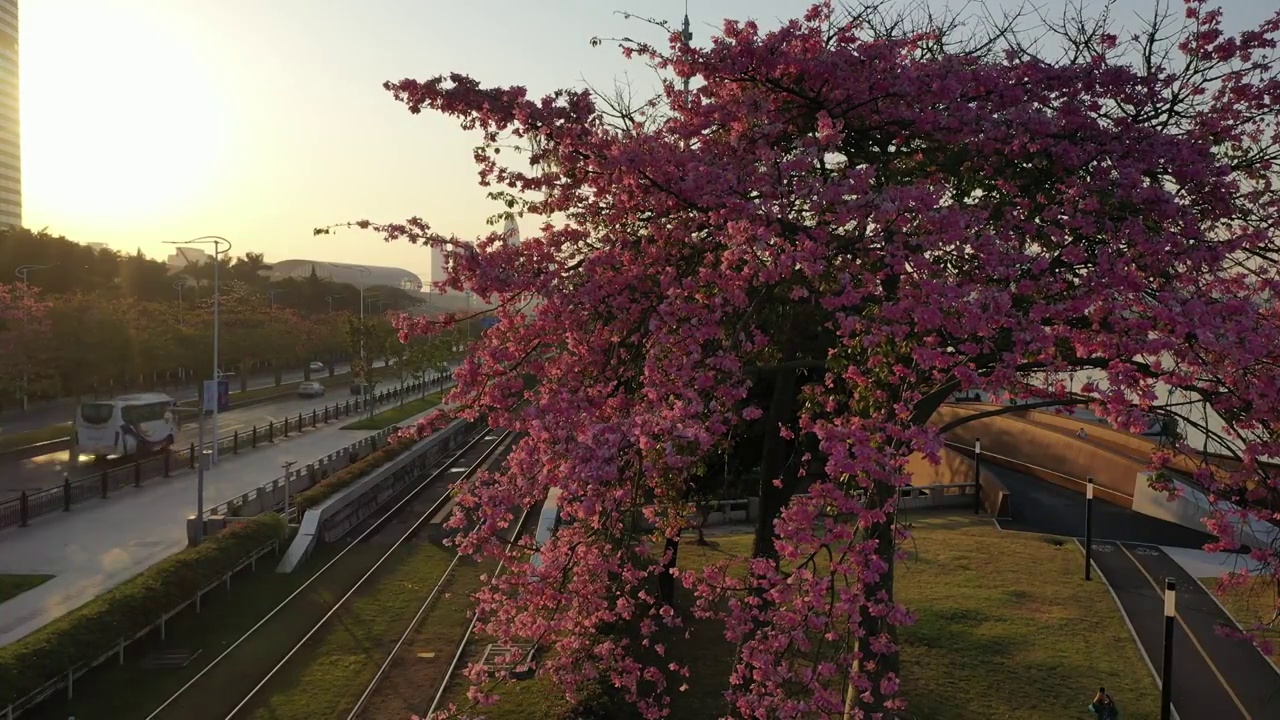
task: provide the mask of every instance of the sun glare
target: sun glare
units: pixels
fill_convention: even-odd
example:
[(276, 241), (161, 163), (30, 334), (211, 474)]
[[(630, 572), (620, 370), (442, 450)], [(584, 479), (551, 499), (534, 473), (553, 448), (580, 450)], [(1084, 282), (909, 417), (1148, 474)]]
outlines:
[(28, 215), (60, 222), (99, 224), (169, 216), (203, 203), (221, 175), (222, 156), (230, 135), (228, 107), (215, 83), (216, 58), (204, 58), (154, 18), (116, 6), (109, 9), (91, 1), (82, 3), (74, 15), (49, 12), (45, 17), (36, 6), (23, 11), (21, 97), (24, 185)]

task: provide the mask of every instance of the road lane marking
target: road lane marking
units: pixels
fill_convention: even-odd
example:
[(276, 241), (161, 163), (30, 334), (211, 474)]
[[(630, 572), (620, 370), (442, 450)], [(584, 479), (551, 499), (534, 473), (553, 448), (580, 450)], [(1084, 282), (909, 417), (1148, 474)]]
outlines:
[[(1192, 643), (1241, 713), (1245, 720), (1252, 720), (1252, 716), (1245, 708), (1212, 660), (1197, 640), (1184, 620), (1180, 611), (1175, 608), (1175, 617)], [(1138, 568), (1155, 590), (1158, 597), (1163, 598), (1164, 592), (1147, 571), (1125, 545), (1117, 543), (1121, 549)]]

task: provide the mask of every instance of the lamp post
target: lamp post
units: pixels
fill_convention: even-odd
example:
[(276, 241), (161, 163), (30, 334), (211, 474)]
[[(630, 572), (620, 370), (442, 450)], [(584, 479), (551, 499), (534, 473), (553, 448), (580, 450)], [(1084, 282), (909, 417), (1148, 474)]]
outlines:
[[(166, 244), (176, 245), (209, 244), (214, 246), (213, 262), (214, 266), (214, 283), (213, 356), (212, 379), (214, 386), (214, 392), (211, 429), (212, 449), (211, 461), (215, 464), (218, 460), (218, 418), (217, 383), (220, 377), (219, 362), (219, 307), (220, 303), (219, 282), (219, 255), (230, 250), (232, 246), (230, 241), (220, 236), (209, 235), (195, 238), (186, 242), (174, 241), (166, 241)], [(199, 418), (199, 431), (203, 439), (204, 411), (202, 406)], [(202, 399), (207, 401), (206, 393), (202, 393)]]
[(328, 303), (328, 310), (331, 315), (333, 311), (333, 301), (342, 297), (341, 295), (329, 295), (325, 298)]
[[(21, 389), (21, 410), (25, 412), (28, 408), (28, 367), (27, 348), (23, 348), (23, 367)], [(53, 267), (57, 264), (42, 265), (34, 264), (27, 264), (16, 268), (15, 275), (22, 283), (24, 294), (28, 289), (28, 273), (32, 270), (45, 269)], [(23, 322), (25, 327), (27, 319), (24, 313)]]
[(178, 317), (180, 326), (184, 325), (183, 316), (183, 289), (187, 284), (186, 280), (179, 280), (174, 283), (173, 287), (178, 291)]
[(360, 325), (360, 346), (359, 350), (361, 366), (364, 370), (364, 376), (361, 380), (361, 394), (365, 399), (365, 404), (370, 410), (370, 414), (372, 418), (372, 410), (367, 393), (370, 370), (365, 359), (365, 299), (364, 295), (365, 287), (365, 277), (372, 273), (366, 266), (337, 263), (329, 263), (331, 265), (357, 271), (361, 278), (358, 285), (360, 294), (360, 313), (359, 317)]
[[(210, 464), (212, 457), (212, 451), (204, 449), (202, 445), (199, 451), (200, 456), (197, 467), (197, 506), (195, 536), (195, 545), (199, 545), (202, 541), (204, 533), (203, 514), (203, 503), (204, 477), (206, 465)], [(201, 416), (203, 416), (203, 410), (200, 410)]]
[(1093, 534), (1093, 511), (1094, 489), (1094, 480), (1092, 476), (1087, 477), (1086, 492), (1085, 542), (1085, 560), (1084, 577), (1086, 581), (1091, 581), (1092, 538)]
[(1161, 720), (1171, 720), (1172, 714), (1172, 673), (1173, 643), (1176, 614), (1175, 610), (1176, 600), (1176, 581), (1172, 578), (1166, 578), (1165, 582), (1164, 605), (1164, 638), (1161, 687), (1161, 705), (1160, 716)]
[(274, 310), (275, 298), (276, 294), (286, 292), (285, 290), (281, 289), (269, 289), (270, 305), (270, 310), (273, 314)]
[(287, 525), (289, 521), (289, 477), (292, 467), (297, 462), (293, 460), (285, 460), (282, 464), (284, 472), (284, 508), (283, 515)]

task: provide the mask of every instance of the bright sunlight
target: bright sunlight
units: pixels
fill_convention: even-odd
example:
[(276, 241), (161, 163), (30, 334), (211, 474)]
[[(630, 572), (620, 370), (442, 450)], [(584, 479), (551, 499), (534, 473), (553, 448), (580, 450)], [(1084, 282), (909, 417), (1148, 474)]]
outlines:
[(68, 222), (108, 223), (176, 214), (195, 206), (223, 174), (220, 167), (230, 134), (228, 104), (214, 84), (217, 58), (201, 57), (164, 28), (156, 14), (102, 7), (91, 0), (84, 1), (74, 14), (42, 12), (38, 4), (24, 8), (22, 19), (22, 105), (25, 197), (49, 205), (29, 208), (32, 215), (61, 217)]

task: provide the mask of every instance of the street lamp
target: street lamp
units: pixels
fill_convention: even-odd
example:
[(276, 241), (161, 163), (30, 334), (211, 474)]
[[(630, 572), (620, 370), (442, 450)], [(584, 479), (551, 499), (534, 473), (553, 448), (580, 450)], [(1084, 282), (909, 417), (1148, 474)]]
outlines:
[[(195, 238), (186, 242), (172, 241), (165, 241), (165, 244), (177, 245), (210, 244), (215, 247), (213, 261), (214, 271), (213, 359), (212, 378), (215, 390), (212, 415), (212, 462), (216, 463), (218, 459), (218, 417), (217, 384), (220, 375), (219, 364), (219, 306), (220, 302), (219, 289), (219, 255), (230, 250), (232, 246), (230, 241), (220, 236), (209, 235)], [(204, 425), (203, 402), (199, 416), (198, 431), (201, 447), (203, 447)], [(201, 392), (202, 399), (206, 400), (205, 393)]]
[(1161, 688), (1161, 705), (1160, 716), (1161, 720), (1169, 720), (1172, 716), (1172, 670), (1174, 633), (1176, 621), (1176, 581), (1172, 578), (1166, 578), (1164, 597), (1164, 623), (1163, 654)]
[(284, 474), (284, 508), (283, 515), (287, 525), (289, 521), (289, 477), (292, 466), (297, 462), (293, 460), (287, 460), (282, 463)]
[(183, 307), (183, 297), (182, 293), (183, 289), (188, 283), (188, 281), (184, 279), (180, 279), (173, 284), (173, 287), (178, 291), (178, 306), (179, 322), (180, 326), (184, 324), (182, 311)]
[(274, 299), (277, 293), (282, 293), (287, 291), (281, 289), (269, 289), (270, 303), (270, 310), (273, 314), (274, 310), (274, 306), (275, 302)]
[[(27, 348), (23, 349), (23, 368), (21, 389), (21, 410), (25, 412), (28, 408), (28, 365)], [(32, 270), (45, 269), (54, 267), (57, 263), (45, 265), (31, 264), (22, 265), (16, 269), (15, 274), (22, 284), (24, 292), (28, 290), (28, 273)], [(25, 327), (28, 319), (24, 313), (23, 322)]]
[(361, 392), (370, 411), (370, 417), (372, 417), (372, 408), (367, 394), (369, 373), (370, 369), (365, 361), (365, 299), (364, 295), (365, 287), (364, 277), (370, 275), (371, 271), (366, 266), (338, 263), (328, 263), (333, 266), (354, 270), (360, 273), (361, 278), (358, 285), (360, 293), (360, 359), (364, 372), (365, 377), (361, 380), (362, 385)]
[(341, 295), (330, 295), (325, 298), (328, 303), (329, 309), (329, 313), (332, 314), (333, 310), (333, 301), (342, 297)]

